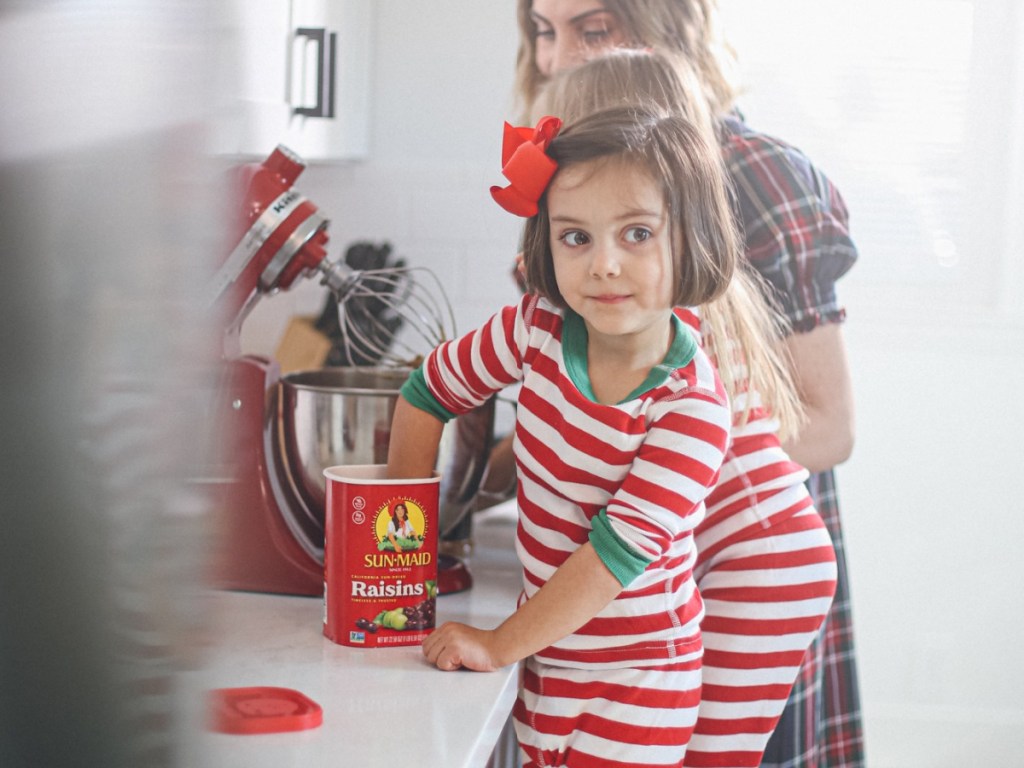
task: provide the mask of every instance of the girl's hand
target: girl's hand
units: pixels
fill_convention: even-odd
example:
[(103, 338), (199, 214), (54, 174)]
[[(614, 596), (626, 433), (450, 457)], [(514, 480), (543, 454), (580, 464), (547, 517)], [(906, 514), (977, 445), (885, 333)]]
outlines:
[(446, 622), (423, 640), (422, 650), (428, 661), (442, 671), (452, 671), (463, 667), (475, 671), (493, 671), (503, 666), (493, 657), (490, 642), (493, 638), (493, 631), (477, 629), (457, 622)]
[(497, 628), (493, 630), (482, 630), (454, 622), (446, 622), (423, 641), (423, 652), (428, 661), (444, 671), (465, 668), (478, 671), (491, 671), (519, 661), (550, 646), (580, 628), (621, 592), (622, 586), (600, 558), (590, 541), (579, 547), (557, 570), (548, 582)]

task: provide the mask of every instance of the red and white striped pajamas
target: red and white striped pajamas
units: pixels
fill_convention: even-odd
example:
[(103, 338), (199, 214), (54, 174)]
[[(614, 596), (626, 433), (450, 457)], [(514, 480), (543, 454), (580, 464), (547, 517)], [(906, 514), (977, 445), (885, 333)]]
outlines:
[[(789, 459), (778, 442), (776, 421), (766, 417), (754, 395), (754, 403), (745, 425), (739, 421), (745, 403), (741, 396), (734, 401), (734, 428), (718, 483), (706, 500), (707, 513), (695, 532), (698, 557), (695, 575), (706, 613), (701, 624), (704, 649), (703, 688), (698, 720), (684, 763), (689, 768), (707, 766), (756, 767), (784, 707), (804, 655), (826, 617), (835, 590), (836, 564), (833, 544), (805, 486), (806, 470)], [(675, 311), (700, 338), (698, 313), (680, 309)]]
[(701, 663), (699, 649), (690, 658), (648, 668), (618, 667), (598, 670), (548, 665), (531, 657), (524, 662), (523, 681), (513, 713), (524, 766), (585, 766), (595, 768), (678, 766), (697, 719), (701, 680)]
[[(802, 488), (800, 469), (792, 465), (792, 478), (740, 478), (738, 493), (712, 494), (719, 474), (729, 448), (730, 414), (718, 374), (680, 322), (672, 351), (638, 391), (614, 406), (594, 403), (586, 373), (586, 335), (581, 319), (535, 297), (525, 297), (517, 306), (506, 308), (482, 328), (435, 350), (402, 390), (409, 401), (444, 418), (473, 408), (502, 387), (521, 380), (515, 439), (520, 517), (516, 548), (524, 569), (524, 599), (529, 599), (579, 546), (588, 540), (625, 587), (617, 598), (581, 629), (528, 660), (514, 717), (526, 765), (601, 767), (682, 766), (689, 742), (694, 760), (716, 759), (727, 745), (726, 758), (746, 760), (766, 738), (796, 674), (805, 627), (820, 623), (831, 593), (792, 604), (806, 577), (793, 568), (816, 533), (814, 509), (792, 493), (793, 485)], [(704, 651), (700, 627), (705, 612), (695, 581), (695, 528), (712, 548), (701, 576), (707, 581), (713, 625)], [(714, 500), (721, 525), (704, 525), (705, 500)], [(734, 466), (746, 465), (765, 452), (731, 457)], [(783, 651), (761, 652), (764, 635)], [(783, 605), (762, 599), (769, 593), (789, 596)], [(815, 582), (828, 582), (828, 573), (814, 565)], [(765, 536), (764, 523), (786, 525)], [(747, 612), (760, 601), (764, 616)], [(791, 669), (780, 662), (797, 653)], [(751, 512), (751, 488), (760, 502)], [(771, 512), (781, 500), (787, 507)]]

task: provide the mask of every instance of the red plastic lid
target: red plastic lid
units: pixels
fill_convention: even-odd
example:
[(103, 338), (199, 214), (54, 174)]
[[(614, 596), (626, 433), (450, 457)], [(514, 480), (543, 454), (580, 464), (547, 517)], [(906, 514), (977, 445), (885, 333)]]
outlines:
[(300, 692), (292, 689), (277, 687), (218, 688), (211, 691), (212, 718), (211, 729), (219, 732), (235, 734), (261, 734), (303, 730), (317, 727), (322, 724), (322, 710), (320, 706)]

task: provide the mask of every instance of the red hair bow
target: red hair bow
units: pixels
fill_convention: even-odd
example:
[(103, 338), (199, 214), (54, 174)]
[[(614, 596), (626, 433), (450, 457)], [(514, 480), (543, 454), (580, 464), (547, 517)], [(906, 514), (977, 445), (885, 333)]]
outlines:
[(557, 169), (557, 163), (546, 154), (546, 150), (561, 128), (562, 122), (558, 117), (544, 116), (537, 124), (535, 128), (515, 127), (505, 122), (502, 151), (503, 174), (511, 183), (506, 187), (492, 186), (490, 191), (495, 201), (508, 212), (523, 217), (532, 217), (538, 213), (538, 201)]

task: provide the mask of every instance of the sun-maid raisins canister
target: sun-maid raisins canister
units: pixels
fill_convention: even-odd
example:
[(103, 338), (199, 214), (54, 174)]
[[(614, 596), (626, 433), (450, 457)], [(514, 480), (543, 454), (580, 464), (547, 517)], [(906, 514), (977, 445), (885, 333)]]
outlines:
[(336, 643), (349, 646), (378, 647), (417, 645), (434, 629), (437, 574), (438, 509), (440, 476), (420, 479), (386, 480), (386, 465), (333, 466), (323, 471), (326, 479), (324, 594), (324, 635)]

